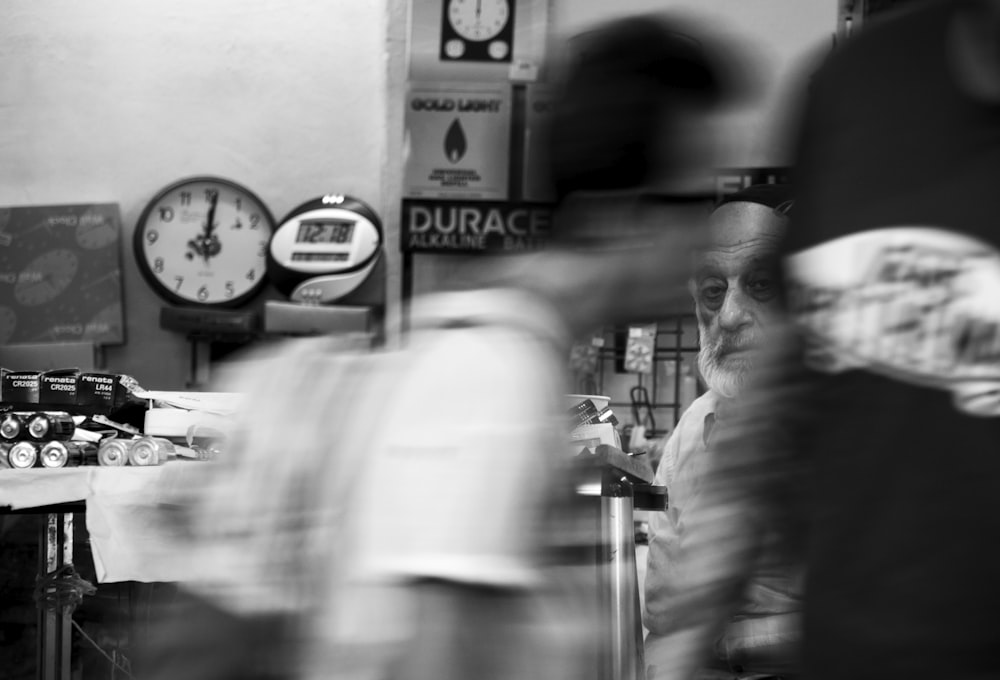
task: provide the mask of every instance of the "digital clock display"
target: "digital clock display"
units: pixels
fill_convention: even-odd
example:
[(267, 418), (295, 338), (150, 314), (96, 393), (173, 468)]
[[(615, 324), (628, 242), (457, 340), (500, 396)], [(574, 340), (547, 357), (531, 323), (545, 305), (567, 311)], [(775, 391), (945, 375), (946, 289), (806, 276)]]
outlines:
[(323, 244), (342, 244), (347, 243), (351, 240), (354, 230), (355, 222), (350, 220), (330, 219), (305, 219), (300, 222), (295, 242), (300, 243)]
[(293, 252), (291, 258), (291, 262), (346, 262), (349, 258), (349, 253), (345, 252)]

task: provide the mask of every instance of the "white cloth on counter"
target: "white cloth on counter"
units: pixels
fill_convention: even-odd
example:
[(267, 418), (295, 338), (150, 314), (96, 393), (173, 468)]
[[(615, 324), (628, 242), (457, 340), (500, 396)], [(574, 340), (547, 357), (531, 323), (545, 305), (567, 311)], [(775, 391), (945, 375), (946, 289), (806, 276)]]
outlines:
[(18, 510), (69, 503), (86, 502), (85, 520), (98, 582), (103, 583), (127, 581), (156, 582), (177, 580), (188, 572), (189, 568), (173, 548), (172, 536), (165, 530), (158, 509), (164, 488), (161, 482), (167, 472), (182, 472), (182, 468), (200, 467), (207, 463), (185, 461), (171, 461), (161, 466), (133, 467), (111, 467), (91, 466), (55, 469), (0, 470), (0, 505)]

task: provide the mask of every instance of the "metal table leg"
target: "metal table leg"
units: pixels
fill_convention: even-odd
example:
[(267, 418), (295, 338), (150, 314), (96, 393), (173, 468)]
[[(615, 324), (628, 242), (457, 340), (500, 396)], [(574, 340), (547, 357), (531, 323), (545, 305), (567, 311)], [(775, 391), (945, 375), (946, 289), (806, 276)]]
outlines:
[[(59, 612), (45, 609), (38, 612), (38, 676), (40, 680), (70, 680), (70, 670), (71, 620), (69, 616)], [(49, 574), (66, 564), (72, 564), (73, 528), (73, 515), (69, 513), (51, 513), (46, 515), (46, 521), (41, 530), (40, 543), (40, 574)]]
[(642, 680), (645, 676), (644, 648), (635, 557), (634, 523), (632, 485), (623, 480), (606, 480), (603, 485), (601, 503), (602, 543), (605, 552), (603, 561), (606, 572), (606, 595), (604, 599), (610, 628), (609, 667), (606, 674), (607, 680)]

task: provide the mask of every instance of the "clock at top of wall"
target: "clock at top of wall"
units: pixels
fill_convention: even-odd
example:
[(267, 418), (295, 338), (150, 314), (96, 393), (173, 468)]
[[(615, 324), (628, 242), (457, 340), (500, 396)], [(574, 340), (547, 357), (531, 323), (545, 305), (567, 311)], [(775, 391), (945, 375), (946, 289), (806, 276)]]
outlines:
[(458, 61), (508, 63), (512, 60), (514, 29), (515, 0), (442, 0), (442, 23), (439, 56), (442, 61), (454, 62)]
[(145, 206), (135, 229), (134, 250), (139, 269), (154, 291), (168, 301), (179, 304), (209, 308), (235, 307), (247, 302), (260, 292), (266, 283), (265, 275), (267, 248), (275, 227), (273, 218), (264, 203), (249, 189), (233, 181), (216, 177), (203, 176), (182, 179), (162, 189)]

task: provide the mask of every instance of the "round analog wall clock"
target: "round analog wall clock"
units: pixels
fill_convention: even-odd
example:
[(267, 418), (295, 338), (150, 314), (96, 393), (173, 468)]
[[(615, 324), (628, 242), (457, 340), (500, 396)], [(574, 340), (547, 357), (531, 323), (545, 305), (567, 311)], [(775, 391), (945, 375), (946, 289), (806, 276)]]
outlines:
[(274, 230), (274, 220), (264, 203), (249, 189), (233, 181), (214, 177), (195, 177), (181, 180), (162, 189), (144, 208), (134, 232), (134, 250), (139, 269), (154, 291), (168, 301), (179, 304), (212, 307), (235, 307), (247, 302), (262, 290), (265, 282), (267, 248)]

